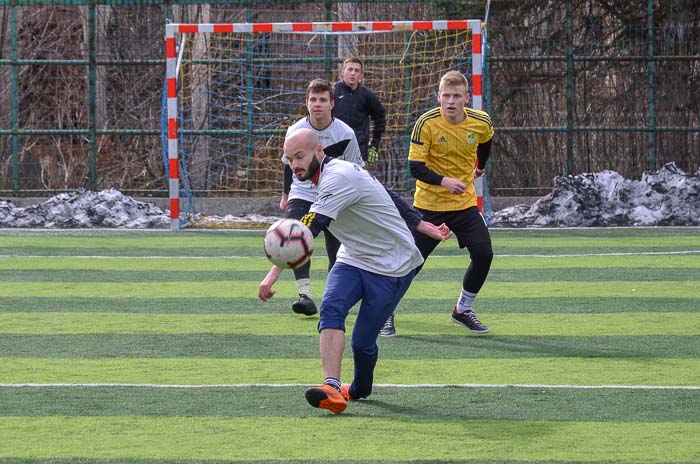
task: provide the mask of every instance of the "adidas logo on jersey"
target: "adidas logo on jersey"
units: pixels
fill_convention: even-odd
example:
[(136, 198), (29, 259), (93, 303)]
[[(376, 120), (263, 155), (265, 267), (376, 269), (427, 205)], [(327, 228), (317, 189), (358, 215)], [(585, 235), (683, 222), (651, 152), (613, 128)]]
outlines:
[(440, 136), (437, 141), (439, 143), (447, 143), (447, 138), (444, 136)]

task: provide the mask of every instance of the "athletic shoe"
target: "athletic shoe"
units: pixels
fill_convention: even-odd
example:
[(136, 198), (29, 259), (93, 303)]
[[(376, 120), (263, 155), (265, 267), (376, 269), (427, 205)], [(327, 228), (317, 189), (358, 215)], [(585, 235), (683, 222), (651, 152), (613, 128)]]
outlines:
[(341, 387), (341, 394), (346, 401), (351, 401), (356, 400), (350, 395), (349, 391), (350, 385), (348, 384), (342, 384)]
[(386, 321), (383, 327), (379, 332), (379, 336), (386, 337), (392, 337), (396, 336), (396, 332), (394, 322), (394, 314), (392, 313)]
[(452, 315), (452, 321), (456, 323), (464, 326), (474, 333), (481, 334), (489, 333), (489, 329), (477, 319), (476, 314), (472, 311), (458, 312), (455, 305)]
[(317, 308), (313, 300), (309, 296), (304, 294), (300, 294), (299, 300), (293, 303), (292, 308), (294, 312), (299, 314), (303, 314), (307, 316), (311, 316), (317, 313)]
[(309, 404), (314, 407), (328, 410), (336, 414), (343, 412), (347, 406), (347, 401), (340, 392), (330, 385), (325, 384), (319, 387), (314, 387), (308, 388), (305, 392), (305, 396)]

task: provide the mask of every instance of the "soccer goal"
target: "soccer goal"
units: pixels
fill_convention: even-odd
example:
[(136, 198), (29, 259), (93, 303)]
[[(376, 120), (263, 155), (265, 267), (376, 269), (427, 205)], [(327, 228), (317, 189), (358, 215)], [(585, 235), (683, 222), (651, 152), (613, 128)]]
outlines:
[(380, 162), (372, 166), (373, 173), (390, 188), (409, 195), (413, 188), (406, 161), (412, 125), (423, 112), (438, 105), (436, 97), (440, 77), (448, 70), (459, 70), (469, 77), (472, 94), (471, 107), (482, 109), (482, 20), (436, 21), (264, 23), (202, 24), (167, 24), (166, 29), (166, 53), (167, 71), (164, 93), (164, 157), (169, 184), (171, 228), (176, 229), (190, 223), (206, 223), (200, 213), (204, 210), (218, 215), (235, 214), (282, 215), (277, 208), (283, 185), (282, 146), (287, 127), (305, 115), (305, 88), (312, 79), (321, 78), (336, 82), (343, 59), (356, 56), (364, 63), (363, 83), (377, 94), (387, 110), (387, 125), (380, 149)]

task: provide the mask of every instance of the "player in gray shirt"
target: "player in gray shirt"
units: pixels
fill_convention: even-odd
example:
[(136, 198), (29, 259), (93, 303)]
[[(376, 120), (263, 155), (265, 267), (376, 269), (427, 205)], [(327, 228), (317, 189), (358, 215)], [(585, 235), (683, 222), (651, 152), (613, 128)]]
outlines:
[[(331, 157), (345, 160), (363, 166), (363, 162), (354, 132), (349, 126), (340, 120), (332, 117), (333, 99), (333, 89), (330, 83), (322, 79), (315, 79), (307, 85), (306, 100), (308, 115), (294, 123), (287, 131), (287, 137), (299, 129), (307, 129), (312, 131), (318, 136), (325, 153)], [(316, 200), (317, 188), (310, 180), (301, 180), (293, 174), (285, 155), (281, 158), (285, 165), (284, 172), (284, 188), (279, 207), (285, 211), (285, 217), (299, 219), (308, 212), (311, 205)], [(294, 271), (295, 280), (300, 298), (292, 304), (292, 311), (309, 316), (315, 314), (317, 309), (312, 297), (310, 275), (311, 262), (309, 262)], [(326, 250), (329, 262), (329, 269), (333, 266), (340, 243), (332, 234), (324, 231)]]
[[(377, 337), (387, 317), (396, 307), (408, 288), (423, 259), (415, 245), (412, 233), (386, 189), (366, 171), (354, 164), (326, 156), (318, 138), (310, 129), (299, 129), (285, 140), (285, 154), (295, 175), (302, 180), (310, 180), (318, 186), (318, 195), (309, 212), (302, 220), (316, 237), (324, 229), (329, 229), (341, 242), (336, 263), (329, 272), (321, 305), (319, 325), (321, 357), (325, 379), (322, 386), (309, 388), (305, 393), (306, 399), (312, 406), (339, 413), (346, 409), (348, 401), (366, 398), (372, 391), (374, 369), (378, 358)], [(345, 321), (351, 308), (361, 302), (352, 334), (351, 344), (354, 361), (354, 378), (351, 384), (341, 384), (340, 377), (342, 356), (345, 344)], [(274, 295), (273, 286), (282, 270), (274, 265), (259, 287), (258, 297), (265, 302)], [(452, 234), (445, 225), (436, 226), (421, 220), (416, 225), (416, 230), (439, 240), (447, 239)]]

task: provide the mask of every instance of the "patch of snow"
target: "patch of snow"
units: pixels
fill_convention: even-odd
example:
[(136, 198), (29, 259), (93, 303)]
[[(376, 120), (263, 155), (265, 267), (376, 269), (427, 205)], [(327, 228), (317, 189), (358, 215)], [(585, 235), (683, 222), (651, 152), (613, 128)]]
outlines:
[(670, 162), (654, 173), (644, 173), (639, 181), (626, 180), (616, 172), (608, 171), (555, 178), (552, 192), (536, 201), (532, 206), (518, 205), (496, 212), (490, 225), (494, 227), (583, 227), (632, 226), (700, 226), (700, 169), (693, 175), (689, 175)]
[(158, 207), (149, 203), (141, 202), (123, 194), (117, 190), (111, 189), (98, 192), (82, 190), (70, 193), (63, 193), (50, 198), (44, 202), (24, 208), (16, 207), (11, 201), (0, 201), (0, 227), (13, 228), (55, 228), (59, 229), (84, 228), (167, 228), (170, 223), (169, 217)]
[[(518, 205), (498, 211), (493, 216), (491, 227), (583, 227), (632, 226), (700, 226), (700, 169), (693, 175), (686, 174), (673, 163), (669, 163), (656, 172), (643, 174), (640, 181), (627, 180), (614, 171), (555, 177), (553, 191), (530, 206)], [(170, 227), (169, 213), (152, 204), (138, 201), (113, 189), (97, 192), (83, 190), (57, 195), (42, 203), (23, 208), (15, 206), (11, 201), (0, 200), (0, 228), (50, 228), (54, 229), (97, 228), (157, 229)], [(189, 227), (224, 228), (265, 228), (279, 217), (250, 214), (237, 216), (199, 216)]]

